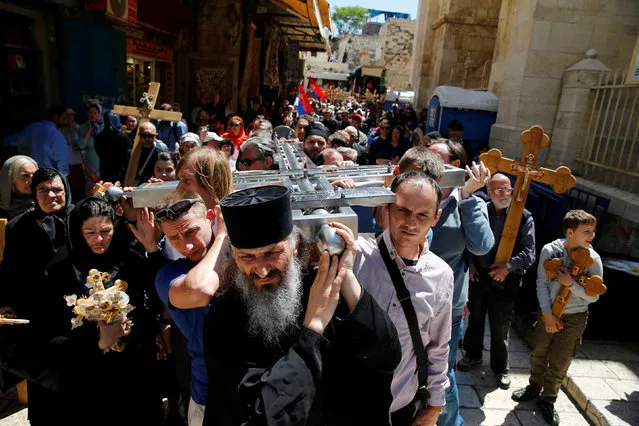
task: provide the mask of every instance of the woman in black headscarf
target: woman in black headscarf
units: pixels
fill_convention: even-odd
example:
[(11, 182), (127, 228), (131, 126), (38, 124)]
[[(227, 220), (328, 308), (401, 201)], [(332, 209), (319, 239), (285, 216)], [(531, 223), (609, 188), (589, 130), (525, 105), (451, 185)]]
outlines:
[[(31, 184), (34, 209), (21, 214), (9, 222), (6, 231), (4, 258), (0, 268), (0, 307), (14, 311), (18, 318), (34, 320), (39, 316), (39, 303), (46, 303), (43, 293), (43, 278), (52, 263), (65, 258), (68, 254), (68, 233), (67, 220), (73, 208), (69, 184), (65, 176), (56, 170), (49, 168), (41, 168), (34, 173)], [(46, 365), (42, 358), (49, 355), (47, 349), (39, 350), (42, 341), (39, 337), (39, 330), (33, 323), (19, 328), (2, 328), (2, 366), (20, 376), (28, 379), (29, 407), (29, 419), (32, 426), (51, 424), (51, 413), (58, 408), (57, 394), (41, 385), (47, 382)], [(34, 356), (40, 352), (40, 359)]]
[(68, 253), (67, 246), (68, 236), (67, 219), (73, 209), (69, 184), (65, 176), (56, 170), (49, 168), (41, 168), (34, 173), (31, 184), (34, 209), (18, 215), (7, 225), (5, 243), (4, 259), (0, 268), (0, 306), (11, 306), (20, 317), (28, 319), (31, 312), (29, 295), (40, 281), (47, 267), (54, 258), (63, 259)]
[[(71, 249), (69, 256), (49, 269), (47, 276), (46, 295), (47, 305), (41, 307), (42, 327), (48, 329), (47, 334), (53, 339), (64, 342), (59, 348), (64, 363), (51, 366), (59, 380), (58, 388), (63, 398), (62, 405), (76, 420), (66, 417), (64, 423), (68, 425), (91, 423), (97, 425), (114, 424), (113, 416), (101, 416), (94, 403), (109, 404), (110, 398), (114, 402), (108, 411), (117, 416), (117, 425), (162, 424), (162, 406), (155, 375), (156, 348), (155, 340), (159, 333), (159, 317), (162, 307), (154, 287), (155, 274), (166, 262), (159, 251), (145, 256), (134, 250), (122, 238), (115, 238), (115, 214), (111, 206), (102, 199), (91, 197), (76, 205), (69, 222)], [(81, 326), (71, 330), (72, 308), (66, 305), (64, 296), (75, 294), (78, 298), (89, 295), (87, 277), (92, 268), (110, 274), (111, 278), (104, 286), (108, 289), (117, 279), (128, 282), (127, 293), (135, 309), (127, 316), (134, 323), (129, 333), (122, 322), (96, 325), (85, 320)], [(109, 351), (119, 338), (127, 345), (122, 352)]]

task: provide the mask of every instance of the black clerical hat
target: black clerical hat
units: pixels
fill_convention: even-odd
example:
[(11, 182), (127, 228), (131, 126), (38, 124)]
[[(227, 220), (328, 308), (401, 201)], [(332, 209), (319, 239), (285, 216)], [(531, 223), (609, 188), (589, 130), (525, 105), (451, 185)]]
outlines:
[(293, 232), (293, 223), (291, 207), (290, 192), (288, 188), (281, 186), (264, 186), (262, 187), (251, 188), (235, 192), (223, 198), (220, 202), (221, 208), (231, 243), (234, 247), (246, 249), (264, 247), (282, 241)]
[(310, 124), (307, 130), (307, 137), (313, 136), (317, 135), (322, 137), (327, 140), (329, 136), (329, 132), (328, 130), (322, 123), (318, 122), (314, 122)]

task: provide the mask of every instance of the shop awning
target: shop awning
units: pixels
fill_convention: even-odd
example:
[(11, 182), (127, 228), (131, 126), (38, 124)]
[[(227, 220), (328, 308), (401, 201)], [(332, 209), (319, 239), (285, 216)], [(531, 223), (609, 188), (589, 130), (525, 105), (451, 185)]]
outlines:
[(327, 41), (332, 29), (332, 23), (330, 17), (330, 8), (329, 3), (325, 0), (270, 0), (272, 7), (268, 7), (266, 14), (278, 17), (278, 25), (289, 40), (299, 42), (300, 50), (307, 51), (323, 51), (331, 49)]
[(305, 20), (316, 27), (320, 30), (320, 27), (327, 27), (330, 32), (332, 32), (332, 26), (330, 16), (330, 4), (325, 0), (271, 0), (273, 3), (295, 15)]

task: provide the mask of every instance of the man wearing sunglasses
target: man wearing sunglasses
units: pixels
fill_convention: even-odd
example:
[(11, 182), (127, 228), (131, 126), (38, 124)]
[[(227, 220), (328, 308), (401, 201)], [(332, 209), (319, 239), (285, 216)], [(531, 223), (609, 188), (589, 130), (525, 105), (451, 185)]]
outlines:
[[(214, 210), (208, 209), (200, 196), (191, 191), (173, 191), (163, 199), (155, 214), (155, 219), (171, 244), (183, 257), (163, 267), (157, 275), (155, 282), (158, 295), (169, 311), (175, 324), (188, 341), (187, 350), (191, 358), (191, 376), (190, 389), (191, 397), (188, 410), (188, 426), (202, 426), (208, 387), (208, 380), (204, 357), (203, 340), (203, 323), (209, 311), (209, 304), (189, 309), (180, 309), (169, 302), (174, 292), (173, 286), (176, 281), (184, 279), (188, 273), (201, 263), (208, 253), (207, 259), (217, 258), (224, 242), (223, 222), (218, 221), (218, 239), (213, 234), (212, 226), (216, 215)], [(212, 269), (214, 265), (205, 264)]]
[(154, 166), (159, 152), (168, 152), (169, 150), (166, 144), (165, 144), (160, 140), (156, 139), (158, 134), (155, 125), (149, 122), (141, 124), (139, 131), (140, 143), (142, 144), (142, 148), (136, 176), (136, 185), (147, 182), (149, 178), (154, 176)]
[(516, 244), (510, 262), (494, 262), (495, 257), (502, 234), (513, 191), (510, 180), (505, 174), (497, 173), (488, 182), (488, 194), (491, 200), (487, 205), (490, 226), (496, 242), (489, 253), (479, 256), (473, 256), (470, 270), (469, 305), (470, 316), (467, 330), (463, 340), (464, 358), (458, 362), (457, 368), (461, 371), (467, 371), (473, 367), (482, 363), (482, 358), (485, 318), (488, 313), (491, 334), (490, 355), (490, 366), (496, 376), (498, 386), (503, 389), (508, 389), (510, 385), (508, 374), (508, 344), (511, 319), (518, 290), (522, 283), (524, 273), (535, 261), (535, 237), (534, 222), (531, 214), (528, 210), (524, 210)]
[(275, 143), (270, 139), (262, 137), (252, 137), (242, 144), (236, 167), (237, 171), (260, 170), (270, 170), (277, 169), (277, 163), (274, 158), (276, 150)]
[[(204, 425), (268, 424), (367, 425), (389, 425), (388, 411), (391, 401), (390, 384), (393, 372), (401, 356), (397, 334), (389, 318), (357, 281), (352, 269), (357, 247), (352, 231), (344, 225), (336, 223), (328, 224), (345, 243), (346, 248), (339, 257), (322, 252), (317, 271), (305, 259), (305, 247), (293, 225), (289, 188), (278, 186), (266, 186), (234, 192), (220, 201), (225, 226), (221, 228), (219, 216), (216, 240), (202, 260), (183, 277), (173, 281), (170, 298), (172, 304), (183, 307), (211, 306), (204, 327), (205, 354), (209, 383)], [(217, 269), (219, 253), (218, 240), (228, 235), (232, 255)]]

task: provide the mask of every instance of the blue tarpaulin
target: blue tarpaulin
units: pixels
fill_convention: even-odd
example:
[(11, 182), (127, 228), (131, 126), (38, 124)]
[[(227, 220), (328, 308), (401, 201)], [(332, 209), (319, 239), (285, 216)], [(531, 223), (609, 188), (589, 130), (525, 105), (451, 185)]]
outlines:
[(371, 18), (384, 14), (385, 19), (393, 18), (404, 19), (410, 19), (410, 14), (406, 13), (393, 12), (387, 11), (382, 11), (373, 9), (369, 9), (369, 11)]

